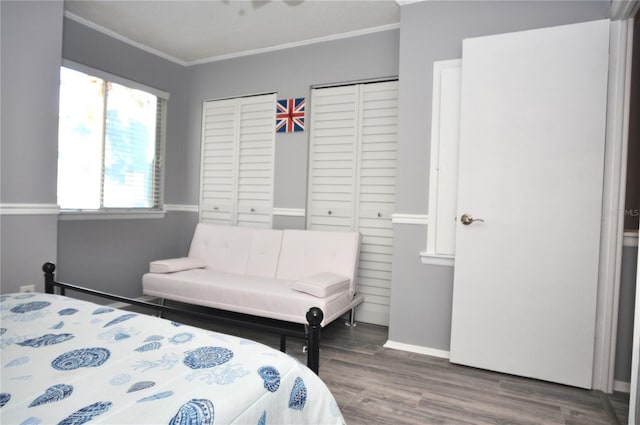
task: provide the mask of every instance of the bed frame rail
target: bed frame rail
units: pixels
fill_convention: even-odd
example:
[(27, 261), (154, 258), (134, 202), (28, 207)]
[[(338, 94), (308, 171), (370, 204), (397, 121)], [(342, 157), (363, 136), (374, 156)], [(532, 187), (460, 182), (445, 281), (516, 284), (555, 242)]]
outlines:
[(44, 274), (45, 293), (54, 294), (57, 286), (59, 294), (64, 296), (68, 290), (105, 298), (150, 309), (161, 313), (176, 313), (209, 320), (213, 319), (224, 323), (280, 335), (280, 350), (286, 352), (286, 337), (289, 336), (305, 340), (307, 345), (307, 365), (314, 373), (318, 374), (319, 368), (319, 353), (321, 328), (320, 324), (325, 316), (319, 307), (311, 307), (306, 314), (307, 325), (302, 325), (295, 323), (208, 308), (206, 312), (198, 311), (188, 311), (178, 308), (120, 296), (67, 283), (56, 281), (55, 276), (56, 265), (51, 262), (47, 262), (42, 267)]

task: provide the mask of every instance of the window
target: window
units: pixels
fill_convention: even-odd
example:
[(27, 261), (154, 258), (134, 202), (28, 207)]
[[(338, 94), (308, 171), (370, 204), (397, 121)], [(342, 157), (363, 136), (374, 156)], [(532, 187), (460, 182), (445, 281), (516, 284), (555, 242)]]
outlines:
[(431, 147), (429, 181), (429, 204), (427, 240), (426, 252), (420, 252), (422, 264), (429, 264), (453, 266), (455, 258), (458, 160), (461, 91), (461, 59), (434, 62), (433, 69), (433, 92)]
[(98, 211), (156, 209), (161, 208), (161, 156), (166, 100), (134, 83), (115, 78), (103, 78), (61, 66), (58, 149), (58, 203), (63, 210)]

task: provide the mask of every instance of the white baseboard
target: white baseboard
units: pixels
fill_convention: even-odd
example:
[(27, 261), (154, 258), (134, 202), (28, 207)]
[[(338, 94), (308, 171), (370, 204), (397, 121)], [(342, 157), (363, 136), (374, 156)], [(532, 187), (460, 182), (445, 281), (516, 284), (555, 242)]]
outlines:
[[(389, 340), (383, 345), (386, 349), (387, 348), (410, 352), (420, 354), (446, 359), (450, 358), (450, 351), (441, 350), (420, 346), (396, 342)], [(614, 380), (613, 390), (617, 392), (630, 393), (630, 383), (622, 381)]]
[(385, 348), (387, 348), (410, 352), (420, 354), (427, 355), (440, 358), (449, 359), (450, 357), (450, 352), (448, 351), (442, 350), (402, 343), (392, 341), (388, 340), (384, 345)]
[(626, 382), (617, 380), (614, 380), (613, 390), (617, 392), (630, 393), (630, 382)]
[(624, 247), (638, 247), (638, 232), (625, 231), (623, 239)]

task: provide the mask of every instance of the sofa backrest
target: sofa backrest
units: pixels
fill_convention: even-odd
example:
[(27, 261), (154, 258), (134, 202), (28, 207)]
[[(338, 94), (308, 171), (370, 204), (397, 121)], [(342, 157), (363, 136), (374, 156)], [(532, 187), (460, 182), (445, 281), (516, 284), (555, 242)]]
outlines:
[(260, 229), (202, 223), (198, 223), (190, 246), (189, 257), (205, 260), (208, 268), (221, 272), (262, 277), (275, 277), (277, 268), (283, 234), (283, 230)]
[(281, 251), (276, 274), (277, 278), (293, 280), (303, 278), (317, 273), (330, 272), (350, 278), (350, 292), (355, 293), (357, 265), (360, 248), (361, 236), (359, 232), (338, 232), (310, 230), (284, 230)]

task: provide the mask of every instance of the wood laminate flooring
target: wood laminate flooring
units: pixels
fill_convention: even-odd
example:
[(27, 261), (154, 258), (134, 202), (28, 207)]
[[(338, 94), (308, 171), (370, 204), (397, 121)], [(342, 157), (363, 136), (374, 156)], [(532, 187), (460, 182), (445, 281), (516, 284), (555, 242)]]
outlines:
[[(396, 350), (382, 347), (387, 340), (387, 327), (359, 323), (356, 327), (346, 326), (343, 320), (337, 320), (322, 330), (322, 335), (319, 374), (334, 395), (348, 424), (428, 425), (432, 424), (577, 425), (610, 425), (627, 424), (628, 394), (618, 393), (608, 395), (598, 391), (591, 391), (452, 364), (445, 359)], [(278, 349), (279, 336), (226, 325), (204, 323), (181, 317), (170, 317), (176, 320), (206, 328), (255, 340)], [(302, 341), (289, 338), (287, 342), (287, 353), (306, 363)]]

